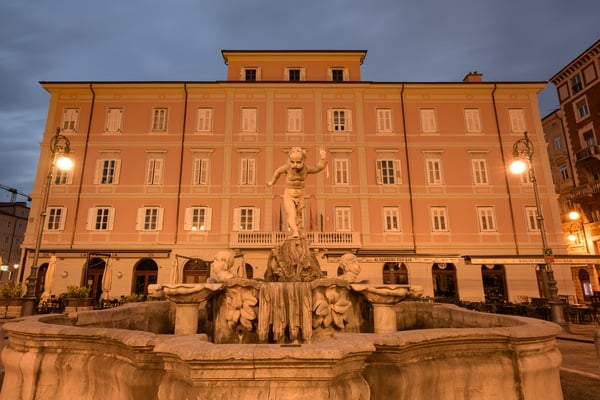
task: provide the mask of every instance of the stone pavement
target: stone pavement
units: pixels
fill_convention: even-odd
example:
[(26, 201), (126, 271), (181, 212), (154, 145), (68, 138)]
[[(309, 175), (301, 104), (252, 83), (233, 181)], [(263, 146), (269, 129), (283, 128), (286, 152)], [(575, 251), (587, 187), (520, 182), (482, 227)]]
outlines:
[[(561, 350), (563, 357), (562, 369), (573, 372), (579, 372), (600, 379), (600, 354), (597, 352), (600, 351), (600, 342), (594, 346), (594, 339), (600, 341), (600, 325), (592, 322), (587, 324), (570, 324), (564, 328), (563, 332), (557, 336), (558, 345)], [(571, 347), (567, 342), (574, 342), (591, 344), (592, 346), (584, 348), (587, 349), (582, 353), (573, 351), (571, 355)]]

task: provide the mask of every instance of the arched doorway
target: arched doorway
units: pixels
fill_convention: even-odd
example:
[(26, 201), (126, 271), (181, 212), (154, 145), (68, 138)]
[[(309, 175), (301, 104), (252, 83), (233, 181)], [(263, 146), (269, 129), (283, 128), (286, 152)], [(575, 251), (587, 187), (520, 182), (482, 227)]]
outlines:
[(253, 279), (254, 269), (251, 264), (245, 263), (244, 263), (246, 278), (251, 279)]
[(35, 296), (38, 297), (42, 294), (44, 290), (46, 277), (46, 273), (48, 268), (49, 263), (42, 263), (38, 269), (37, 274), (36, 284), (35, 291)]
[(134, 268), (132, 293), (140, 295), (147, 296), (148, 292), (148, 285), (157, 283), (158, 267), (157, 263), (152, 259), (148, 258), (144, 258), (139, 261)]
[(201, 259), (189, 259), (185, 264), (183, 270), (183, 283), (206, 283), (210, 271), (209, 267), (209, 263)]
[(400, 264), (396, 262), (386, 262), (383, 267), (382, 273), (383, 275), (383, 284), (408, 284), (409, 281), (408, 276), (408, 269), (404, 263)]
[(459, 299), (457, 285), (456, 269), (453, 263), (434, 263), (432, 267), (432, 274), (434, 294), (435, 301), (455, 301)]
[(591, 283), (590, 276), (587, 270), (581, 267), (578, 272), (578, 276), (580, 283), (584, 301), (591, 301), (591, 297), (594, 295), (593, 288)]
[(86, 281), (85, 286), (90, 290), (90, 294), (95, 303), (100, 299), (102, 291), (102, 278), (106, 263), (102, 258), (98, 257), (93, 257), (88, 260), (86, 267), (86, 273), (85, 271)]
[(502, 302), (506, 301), (507, 297), (505, 273), (504, 265), (495, 264), (497, 265), (482, 265), (481, 270), (484, 293), (485, 301), (488, 302)]

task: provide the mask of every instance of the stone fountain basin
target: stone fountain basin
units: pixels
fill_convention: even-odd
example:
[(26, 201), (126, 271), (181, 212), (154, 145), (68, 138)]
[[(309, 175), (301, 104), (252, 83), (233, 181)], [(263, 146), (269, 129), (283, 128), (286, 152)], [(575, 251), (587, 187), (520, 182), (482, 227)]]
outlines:
[(2, 354), (5, 373), (0, 400), (29, 399), (173, 399), (412, 399), (539, 399), (541, 394), (545, 400), (562, 399), (559, 374), (561, 358), (554, 339), (561, 328), (549, 322), (527, 318), (475, 312), (451, 305), (406, 301), (395, 305), (398, 331), (384, 334), (364, 333), (335, 334), (331, 339), (312, 344), (292, 345), (264, 344), (212, 344), (204, 334), (174, 335), (175, 305), (166, 301), (129, 304), (108, 310), (80, 312), (71, 316), (65, 314), (28, 317), (4, 324), (7, 342)]

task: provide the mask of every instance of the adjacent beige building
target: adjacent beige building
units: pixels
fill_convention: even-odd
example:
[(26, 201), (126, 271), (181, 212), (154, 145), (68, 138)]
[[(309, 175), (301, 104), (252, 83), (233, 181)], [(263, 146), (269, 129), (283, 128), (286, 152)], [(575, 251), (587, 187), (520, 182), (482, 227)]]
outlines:
[(348, 251), (357, 254), (362, 270), (359, 279), (379, 283), (407, 283), (424, 286), (425, 295), (439, 299), (522, 301), (525, 297), (546, 297), (538, 270), (544, 262), (533, 189), (528, 178), (511, 175), (512, 145), (527, 132), (535, 147), (534, 163), (548, 239), (554, 253), (553, 268), (560, 296), (575, 294), (546, 148), (537, 99), (546, 82), (485, 82), (479, 72), (468, 73), (462, 82), (377, 82), (361, 80), (361, 70), (367, 51), (224, 51), (227, 80), (212, 82), (41, 82), (51, 97), (32, 203), (32, 213), (24, 244), (25, 278), (30, 270), (50, 154), (48, 145), (57, 128), (69, 139), (75, 167), (70, 173), (54, 173), (41, 246), (38, 286), (42, 282), (50, 255), (57, 256), (53, 293), (59, 294), (69, 285), (87, 284), (100, 296), (101, 277), (109, 261), (112, 269), (111, 297), (144, 292), (149, 283), (168, 282), (175, 265), (181, 268), (184, 282), (206, 281), (214, 253), (229, 248), (237, 251), (239, 268), (254, 278), (263, 278), (270, 251), (287, 236), (282, 179), (271, 188), (266, 185), (276, 167), (286, 162), (286, 152), (297, 144), (306, 150), (308, 164), (316, 164), (321, 148), (327, 151), (328, 165), (324, 173), (308, 176), (305, 197), (304, 227), (324, 274), (336, 276), (339, 257)]
[[(543, 123), (561, 216), (564, 240), (568, 245), (568, 253), (573, 256), (573, 264), (572, 273), (579, 302), (591, 302), (595, 292), (600, 292), (600, 145), (600, 39), (553, 76), (550, 80), (556, 87), (560, 104), (559, 109), (544, 117)], [(571, 212), (576, 212), (578, 218), (573, 219)]]

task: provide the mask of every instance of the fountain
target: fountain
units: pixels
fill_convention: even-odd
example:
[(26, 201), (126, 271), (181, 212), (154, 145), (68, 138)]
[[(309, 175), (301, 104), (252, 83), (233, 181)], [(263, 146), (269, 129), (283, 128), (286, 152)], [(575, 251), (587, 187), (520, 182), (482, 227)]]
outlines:
[[(300, 223), (303, 204), (296, 200), (304, 180), (288, 182), (290, 214), (291, 236), (271, 252), (263, 280), (240, 278), (233, 273), (233, 253), (226, 249), (215, 256), (208, 282), (200, 284), (166, 283), (148, 287), (157, 301), (131, 304), (109, 309), (23, 318), (3, 325), (8, 339), (1, 356), (5, 371), (0, 400), (135, 399), (353, 399), (538, 399), (541, 393), (546, 400), (562, 400), (559, 375), (560, 355), (554, 340), (561, 328), (551, 323), (528, 318), (480, 313), (453, 306), (419, 301), (423, 288), (406, 285), (379, 285), (356, 281), (361, 268), (351, 252), (339, 258), (343, 274), (336, 278), (322, 278), (319, 264), (309, 248)], [(325, 164), (306, 168), (316, 174)], [(279, 168), (270, 184), (285, 168)]]

